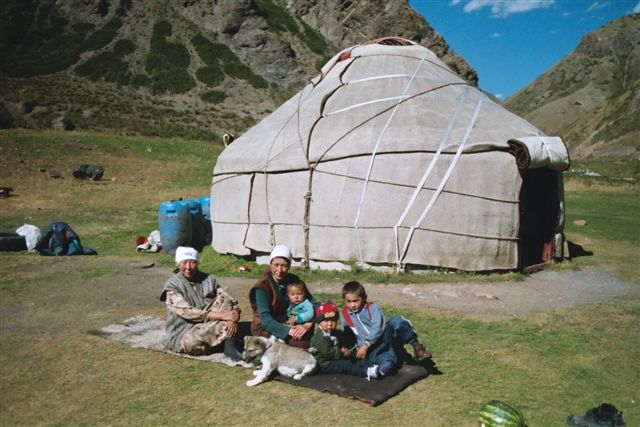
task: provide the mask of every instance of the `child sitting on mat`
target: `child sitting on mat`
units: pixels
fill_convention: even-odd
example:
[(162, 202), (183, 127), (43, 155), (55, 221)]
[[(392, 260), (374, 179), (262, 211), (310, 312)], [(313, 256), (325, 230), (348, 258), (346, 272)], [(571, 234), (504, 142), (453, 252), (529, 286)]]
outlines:
[(345, 283), (342, 290), (342, 295), (345, 305), (342, 314), (343, 328), (346, 332), (347, 327), (354, 333), (357, 343), (357, 350), (354, 357), (362, 360), (367, 359), (374, 364), (370, 377), (375, 378), (395, 373), (399, 366), (398, 353), (403, 350), (404, 344), (411, 344), (414, 349), (414, 358), (419, 361), (432, 357), (418, 340), (417, 334), (410, 321), (401, 316), (394, 315), (387, 322), (382, 311), (378, 305), (368, 301), (364, 286), (356, 281)]
[(337, 324), (339, 317), (339, 311), (336, 305), (332, 301), (328, 301), (320, 304), (317, 308), (315, 314), (316, 325), (315, 330), (310, 342), (310, 350), (318, 362), (319, 368), (317, 373), (330, 374), (336, 373), (356, 376), (364, 378), (370, 379), (375, 370), (370, 362), (364, 359), (357, 359), (353, 358), (353, 352), (342, 344), (340, 338), (340, 332), (337, 328)]

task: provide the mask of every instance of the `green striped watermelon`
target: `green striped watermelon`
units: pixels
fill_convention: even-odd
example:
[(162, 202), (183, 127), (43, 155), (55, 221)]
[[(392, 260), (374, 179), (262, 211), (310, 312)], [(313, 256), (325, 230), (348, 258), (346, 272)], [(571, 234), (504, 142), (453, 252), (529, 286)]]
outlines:
[(525, 427), (524, 417), (520, 411), (517, 408), (510, 404), (499, 400), (491, 400), (480, 409), (478, 418), (480, 427)]

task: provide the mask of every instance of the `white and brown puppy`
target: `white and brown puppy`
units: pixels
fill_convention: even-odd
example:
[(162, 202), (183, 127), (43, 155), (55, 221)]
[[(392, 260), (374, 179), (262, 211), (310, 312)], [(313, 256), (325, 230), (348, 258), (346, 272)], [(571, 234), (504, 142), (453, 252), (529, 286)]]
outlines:
[(263, 337), (246, 336), (245, 339), (245, 349), (243, 353), (243, 359), (248, 362), (260, 358), (262, 367), (253, 371), (254, 379), (246, 382), (246, 385), (252, 387), (268, 380), (270, 375), (275, 371), (285, 376), (298, 380), (315, 370), (317, 363), (313, 355), (306, 350), (289, 346), (277, 340), (274, 335), (268, 339)]

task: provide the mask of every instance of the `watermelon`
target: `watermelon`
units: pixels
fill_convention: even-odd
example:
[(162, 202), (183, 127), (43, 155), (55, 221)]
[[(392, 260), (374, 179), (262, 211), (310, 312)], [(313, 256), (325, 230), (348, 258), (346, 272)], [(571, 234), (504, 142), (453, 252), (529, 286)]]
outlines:
[(526, 427), (523, 414), (515, 407), (507, 402), (496, 400), (491, 400), (480, 409), (478, 418), (480, 427)]

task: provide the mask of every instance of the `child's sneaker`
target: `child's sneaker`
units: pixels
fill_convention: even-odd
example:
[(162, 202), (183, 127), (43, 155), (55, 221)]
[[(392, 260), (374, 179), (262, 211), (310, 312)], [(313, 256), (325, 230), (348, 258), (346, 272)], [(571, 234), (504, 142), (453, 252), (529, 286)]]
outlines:
[(418, 361), (419, 361), (431, 358), (432, 356), (425, 348), (422, 344), (418, 344), (414, 346), (414, 359)]
[(371, 381), (371, 379), (375, 379), (379, 377), (378, 365), (374, 365), (368, 368), (367, 369), (367, 381)]

